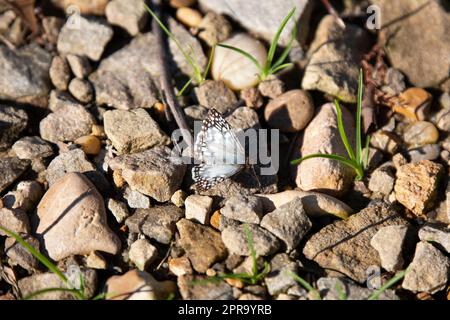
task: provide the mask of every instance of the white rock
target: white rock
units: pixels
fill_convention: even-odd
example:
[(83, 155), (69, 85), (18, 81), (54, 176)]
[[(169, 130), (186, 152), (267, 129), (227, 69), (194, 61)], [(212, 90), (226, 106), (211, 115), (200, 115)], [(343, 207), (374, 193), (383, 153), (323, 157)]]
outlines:
[(207, 224), (208, 222), (213, 200), (211, 197), (198, 195), (191, 195), (186, 198), (185, 203), (185, 211), (186, 209), (185, 215), (186, 219), (192, 220), (198, 222), (202, 224)]
[(140, 239), (131, 244), (129, 252), (129, 256), (130, 260), (134, 263), (139, 270), (144, 271), (147, 267), (149, 265), (154, 262), (158, 255), (157, 249), (146, 239)]

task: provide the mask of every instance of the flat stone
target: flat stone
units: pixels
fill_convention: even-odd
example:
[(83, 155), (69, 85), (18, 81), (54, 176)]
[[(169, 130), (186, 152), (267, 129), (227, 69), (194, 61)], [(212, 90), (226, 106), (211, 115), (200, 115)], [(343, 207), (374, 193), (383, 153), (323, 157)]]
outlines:
[[(222, 231), (222, 238), (223, 242), (230, 253), (246, 256), (250, 256), (250, 249), (249, 251), (247, 236), (243, 225), (238, 226), (230, 226)], [(248, 225), (249, 231), (253, 238), (254, 248), (258, 256), (267, 256), (276, 252), (280, 245), (279, 240), (269, 232), (262, 228), (256, 225)]]
[(410, 162), (414, 163), (419, 162), (424, 160), (428, 160), (432, 161), (436, 160), (440, 157), (441, 149), (440, 145), (438, 144), (429, 144), (421, 147), (416, 148), (409, 150), (408, 151), (408, 155), (410, 159)]
[(213, 199), (207, 196), (195, 195), (191, 195), (186, 198), (185, 203), (185, 215), (186, 219), (192, 220), (196, 222), (200, 223), (204, 225), (208, 223), (209, 219), (209, 215), (213, 204)]
[(443, 169), (442, 165), (432, 162), (428, 160), (424, 160), (417, 163), (407, 164), (400, 167), (397, 171), (397, 180), (394, 188), (397, 200), (403, 205), (417, 215), (421, 215), (433, 207), (437, 192), (438, 185), (440, 178), (443, 173)]
[(113, 30), (103, 19), (97, 18), (88, 18), (83, 16), (77, 15), (78, 16), (69, 18), (61, 30), (59, 36), (57, 46), (59, 52), (65, 54), (72, 54), (86, 56), (92, 60), (99, 61), (106, 46), (113, 36)]
[(298, 268), (296, 262), (290, 259), (288, 255), (284, 253), (275, 255), (270, 262), (270, 274), (265, 277), (265, 281), (269, 294), (273, 296), (282, 293), (286, 293), (290, 287), (296, 286), (296, 282), (292, 276), (292, 274), (297, 274)]
[[(18, 281), (18, 286), (20, 290), (22, 297), (26, 297), (41, 290), (53, 288), (69, 288), (67, 284), (60, 279), (56, 274), (48, 272), (46, 273), (37, 274), (23, 278)], [(95, 294), (97, 283), (97, 275), (95, 270), (90, 269), (80, 270), (85, 283), (85, 294), (87, 299), (92, 298)], [(68, 291), (54, 291), (48, 292), (36, 296), (31, 299), (35, 300), (77, 300), (76, 296)], [(77, 274), (76, 284), (79, 286), (80, 273)], [(66, 277), (69, 277), (66, 272)]]
[(68, 88), (70, 93), (79, 101), (82, 103), (86, 104), (90, 102), (94, 99), (94, 90), (92, 84), (88, 81), (84, 79), (76, 78), (74, 78), (69, 84)]
[(109, 229), (106, 219), (106, 213), (102, 197), (88, 179), (80, 173), (69, 173), (54, 183), (45, 194), (38, 206), (37, 213), (40, 219), (36, 234), (42, 238), (49, 256), (55, 260), (60, 260), (71, 255), (85, 255), (97, 250), (116, 255), (120, 249), (120, 239)]
[(121, 175), (131, 188), (151, 197), (160, 202), (164, 202), (169, 201), (174, 192), (179, 188), (183, 179), (186, 169), (186, 165), (177, 159), (171, 158), (171, 150), (166, 147), (155, 147), (155, 148), (138, 153), (116, 157), (110, 163), (110, 167), (114, 170), (121, 170)]
[[(323, 300), (341, 300), (340, 295), (343, 294), (345, 295), (345, 300), (367, 300), (376, 290), (362, 287), (352, 281), (348, 279), (342, 278), (323, 277), (317, 280), (317, 288), (322, 299)], [(379, 294), (378, 300), (399, 300), (399, 297), (396, 295), (394, 290), (388, 289)]]
[(258, 86), (258, 89), (262, 95), (262, 96), (267, 97), (273, 99), (275, 99), (281, 95), (285, 92), (285, 86), (284, 82), (274, 75), (270, 75), (270, 76), (265, 79), (265, 80), (260, 82)]
[(435, 243), (439, 248), (443, 249), (450, 254), (450, 229), (447, 227), (429, 224), (422, 227), (419, 231), (419, 238), (423, 241)]
[(158, 256), (158, 252), (156, 248), (149, 241), (145, 239), (139, 239), (132, 243), (130, 247), (129, 254), (129, 258), (136, 266), (139, 270), (144, 271), (151, 263), (155, 261)]
[[(96, 97), (96, 102), (100, 105), (104, 104), (118, 109), (151, 108), (159, 99), (159, 93), (156, 85), (154, 84), (159, 82), (153, 80), (158, 78), (161, 74), (161, 67), (155, 58), (157, 50), (156, 40), (152, 33), (144, 33), (146, 34), (136, 36), (130, 44), (121, 49), (102, 61), (98, 69), (89, 78), (95, 87)], [(206, 65), (206, 58), (198, 41), (190, 35), (188, 31), (174, 21), (170, 19), (169, 24), (171, 31), (180, 42), (183, 47), (192, 46), (194, 52), (193, 54), (198, 60), (202, 70)], [(170, 52), (174, 58), (175, 63), (171, 64), (173, 74), (180, 70), (184, 73), (191, 74), (192, 70), (177, 47), (170, 40)]]
[(19, 159), (31, 159), (29, 160), (51, 157), (53, 154), (53, 150), (50, 144), (45, 141), (37, 136), (28, 136), (22, 138), (15, 142), (12, 148), (13, 152), (16, 154)]
[(213, 230), (212, 228), (192, 222), (186, 219), (181, 219), (177, 224), (178, 231), (180, 235), (180, 244), (185, 251), (187, 256), (191, 262), (193, 269), (200, 273), (205, 273), (210, 266), (216, 262), (222, 260), (226, 257), (227, 253), (224, 243), (223, 243), (219, 232)]
[(53, 4), (61, 9), (66, 10), (72, 6), (76, 7), (79, 11), (80, 14), (91, 15), (104, 15), (106, 6), (109, 0), (93, 0), (89, 1), (83, 0), (50, 0)]
[(355, 25), (347, 23), (345, 30), (340, 26), (332, 15), (327, 15), (321, 21), (316, 32), (315, 37), (309, 48), (309, 54), (310, 58), (302, 82), (302, 88), (305, 90), (318, 90), (339, 98), (341, 101), (353, 103), (356, 102), (356, 98), (358, 86), (359, 63), (362, 55), (368, 51), (369, 47), (369, 37), (367, 32), (363, 29)]
[(133, 153), (145, 150), (155, 146), (170, 144), (170, 138), (161, 130), (159, 126), (144, 109), (128, 110), (113, 110), (105, 112), (103, 116), (105, 132), (107, 136), (112, 142), (114, 147), (120, 154), (129, 153)]
[(230, 126), (236, 130), (240, 130), (244, 131), (248, 129), (257, 129), (261, 128), (258, 115), (255, 110), (247, 107), (239, 107), (232, 112), (227, 118), (226, 116), (226, 120), (230, 125)]
[(37, 106), (45, 107), (47, 103), (47, 97), (50, 90), (50, 84), (49, 71), (51, 63), (51, 54), (34, 43), (30, 45), (26, 45), (21, 48), (14, 51), (0, 44), (0, 99), (6, 100), (10, 100), (23, 103), (28, 103)]
[(17, 179), (27, 170), (30, 164), (30, 160), (22, 160), (18, 158), (14, 157), (9, 157), (5, 158), (0, 158), (0, 172), (2, 173), (0, 176), (0, 193), (2, 193)]
[(168, 299), (170, 295), (175, 293), (176, 289), (175, 283), (171, 281), (158, 281), (150, 274), (146, 272), (133, 269), (122, 275), (110, 277), (106, 282), (107, 298), (113, 300), (161, 300)]
[[(279, 27), (281, 22), (287, 15), (294, 5), (290, 0), (282, 0), (277, 2), (276, 6), (269, 2), (263, 2), (256, 0), (241, 1), (237, 0), (232, 0), (225, 2), (218, 0), (200, 0), (198, 4), (206, 11), (213, 11), (217, 13), (226, 15), (231, 17), (245, 28), (259, 35), (269, 42), (273, 39)], [(293, 21), (289, 21), (285, 29), (281, 35), (279, 42), (280, 46), (286, 46), (289, 42), (292, 30), (295, 26), (294, 21), (299, 25), (300, 34), (306, 35), (308, 32), (308, 25), (311, 1), (302, 0), (295, 3), (296, 10), (293, 16)]]
[(40, 130), (40, 136), (45, 140), (55, 143), (69, 141), (74, 141), (78, 138), (87, 135), (91, 133), (92, 127), (95, 123), (95, 119), (83, 106), (75, 104), (63, 104), (58, 107), (55, 112), (51, 113), (41, 121), (39, 126)]
[[(208, 277), (201, 276), (186, 275), (178, 277), (177, 282), (179, 290), (181, 295), (184, 300), (232, 300), (233, 296), (232, 287), (223, 281), (217, 282), (213, 282), (205, 281)], [(200, 281), (202, 282), (201, 286), (195, 283)]]
[(10, 147), (13, 142), (17, 139), (22, 131), (26, 128), (28, 121), (28, 117), (26, 112), (20, 109), (0, 104), (0, 151), (5, 150)]
[(404, 253), (406, 250), (406, 246), (411, 244), (407, 242), (407, 236), (409, 231), (409, 227), (405, 225), (399, 226), (389, 226), (381, 228), (372, 238), (370, 241), (371, 246), (375, 248), (378, 252), (380, 257), (381, 265), (386, 271), (393, 272), (402, 270), (404, 263)]
[(261, 198), (263, 206), (264, 212), (270, 212), (294, 200), (298, 197), (302, 199), (303, 208), (309, 217), (317, 217), (333, 215), (342, 219), (346, 219), (353, 211), (348, 205), (334, 197), (325, 194), (314, 192), (306, 192), (298, 190), (288, 190), (273, 194), (258, 194), (257, 196)]
[(80, 149), (76, 149), (63, 153), (54, 158), (50, 163), (46, 171), (46, 179), (51, 187), (57, 180), (63, 177), (66, 173), (76, 172), (81, 173), (88, 173), (96, 170), (94, 165), (88, 161), (84, 152)]
[(234, 110), (229, 109), (236, 105), (237, 99), (233, 91), (228, 88), (223, 81), (206, 80), (204, 83), (195, 89), (195, 95), (200, 105), (201, 105), (209, 109), (213, 108), (217, 110), (218, 112), (223, 113)]
[(395, 176), (393, 168), (389, 166), (384, 166), (377, 169), (371, 174), (368, 186), (369, 190), (375, 193), (377, 193), (385, 196), (390, 194), (394, 187), (395, 180)]
[(168, 265), (170, 271), (178, 277), (183, 275), (192, 274), (193, 272), (189, 259), (185, 256), (182, 256), (182, 257), (170, 259)]
[(448, 282), (448, 277), (450, 270), (450, 260), (441, 252), (431, 244), (426, 242), (419, 242), (417, 245), (413, 260), (406, 270), (408, 270), (403, 281), (402, 286), (405, 289), (414, 292), (426, 292), (432, 294), (437, 292), (443, 290)]
[[(30, 233), (30, 225), (28, 217), (26, 213), (22, 210), (18, 209), (0, 208), (0, 225), (4, 228), (14, 232), (14, 233), (19, 234), (26, 235)], [(6, 235), (4, 232), (0, 231), (0, 235)]]
[(283, 241), (286, 246), (288, 251), (294, 250), (313, 225), (304, 210), (301, 197), (296, 199), (265, 215), (260, 224), (262, 227), (269, 231)]
[(137, 209), (134, 214), (127, 218), (125, 223), (131, 233), (141, 233), (152, 239), (164, 244), (168, 244), (172, 241), (176, 228), (176, 222), (184, 216), (183, 211), (177, 207), (172, 205), (162, 205), (144, 209)]
[(150, 199), (146, 196), (139, 192), (128, 187), (126, 187), (125, 191), (123, 196), (127, 201), (128, 206), (131, 208), (139, 208), (146, 209), (150, 207)]
[(109, 2), (107, 6), (105, 11), (107, 19), (110, 24), (119, 26), (125, 29), (130, 35), (134, 36), (138, 34), (143, 28), (147, 22), (148, 14), (145, 7), (143, 2), (139, 0), (114, 0)]
[(68, 63), (70, 67), (72, 72), (76, 77), (81, 79), (87, 77), (91, 72), (92, 68), (90, 64), (89, 59), (84, 56), (80, 56), (71, 54), (68, 54), (66, 57)]
[[(14, 238), (7, 238), (5, 241), (5, 252), (7, 256), (11, 259), (14, 265), (18, 265), (28, 271), (32, 272), (39, 268), (39, 260), (35, 257), (21, 245), (17, 243)], [(29, 236), (24, 239), (27, 243), (33, 247), (39, 252), (39, 243), (37, 239), (33, 237)]]
[[(341, 195), (346, 192), (352, 183), (355, 175), (354, 170), (343, 164), (334, 160), (322, 158), (314, 158), (302, 162), (295, 170), (295, 180), (297, 185), (301, 190), (308, 191), (317, 191), (336, 196)], [(347, 152), (338, 132), (336, 107), (331, 103), (327, 103), (319, 108), (315, 116), (305, 130), (303, 139), (298, 139), (298, 148), (300, 149), (294, 156), (294, 160), (300, 156), (304, 157), (309, 155), (318, 153), (335, 154), (347, 157)], [(354, 129), (353, 120), (351, 115), (345, 108), (341, 106), (344, 126), (348, 137), (350, 145), (354, 145)]]
[[(403, 0), (399, 1), (377, 0), (371, 1), (380, 7), (381, 28), (384, 32), (385, 38), (390, 40), (385, 43), (387, 55), (393, 66), (405, 74), (410, 82), (417, 87), (432, 87), (439, 88), (439, 84), (449, 78), (450, 60), (448, 53), (450, 49), (450, 36), (447, 31), (450, 27), (450, 14), (445, 3), (438, 1), (431, 1), (423, 0), (413, 1)], [(425, 36), (422, 30), (426, 30), (432, 37)], [(433, 48), (432, 52), (428, 48)]]
[(59, 56), (55, 56), (52, 61), (49, 73), (52, 84), (59, 90), (63, 91), (67, 90), (68, 86), (71, 76), (70, 69), (69, 65), (64, 57)]
[(224, 207), (220, 210), (221, 214), (228, 218), (236, 220), (247, 223), (259, 224), (262, 218), (263, 214), (263, 210), (262, 203), (261, 199), (255, 196), (245, 195), (237, 195), (233, 196), (226, 200)]
[(314, 116), (314, 104), (310, 95), (307, 91), (299, 90), (298, 89), (289, 91), (280, 95), (268, 103), (264, 111), (264, 117), (272, 129), (273, 128), (278, 129), (283, 132), (297, 132), (303, 130), (308, 124)]
[(432, 144), (436, 143), (439, 139), (439, 132), (437, 128), (431, 122), (423, 121), (418, 121), (409, 125), (405, 130), (403, 134), (404, 141), (408, 144), (413, 147), (420, 147), (428, 144)]
[(339, 272), (360, 283), (364, 283), (367, 277), (366, 272), (370, 266), (380, 266), (380, 259), (377, 251), (370, 245), (370, 241), (377, 231), (386, 226), (395, 225), (405, 225), (406, 221), (399, 215), (395, 207), (389, 204), (382, 202), (376, 202), (359, 212), (342, 221), (337, 221), (323, 228), (311, 237), (305, 245), (303, 252), (307, 258), (316, 262), (324, 269), (331, 269)]
[(126, 204), (124, 203), (111, 198), (112, 199), (108, 199), (107, 203), (107, 207), (108, 209), (113, 215), (118, 223), (121, 224), (128, 218), (129, 214), (129, 212)]

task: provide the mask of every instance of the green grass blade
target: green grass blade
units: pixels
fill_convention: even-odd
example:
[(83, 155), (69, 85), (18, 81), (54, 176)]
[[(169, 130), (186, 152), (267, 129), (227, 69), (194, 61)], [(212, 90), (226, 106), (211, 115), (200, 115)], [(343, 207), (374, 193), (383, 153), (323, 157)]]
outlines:
[(65, 275), (58, 269), (56, 265), (52, 263), (52, 262), (33, 247), (26, 242), (22, 237), (12, 231), (2, 227), (0, 227), (0, 230), (7, 234), (8, 236), (13, 238), (29, 252), (45, 266), (52, 272), (56, 275), (65, 283), (69, 285), (71, 285), (69, 281)]
[(207, 80), (206, 79), (212, 64), (212, 61), (214, 56), (216, 45), (214, 45), (211, 50), (211, 54), (210, 52), (208, 63), (206, 67), (205, 71), (203, 75), (203, 81)]
[(343, 286), (342, 288), (342, 283), (338, 280), (336, 284), (335, 288), (338, 294), (338, 299), (342, 301), (347, 300), (347, 296), (345, 292)]
[(355, 158), (353, 150), (351, 146), (348, 141), (348, 140), (343, 123), (342, 115), (342, 111), (340, 107), (339, 102), (336, 100), (334, 101), (337, 113), (338, 129), (343, 143), (351, 160), (355, 161)]
[(232, 50), (244, 56), (255, 64), (255, 65), (261, 73), (262, 71), (262, 70), (261, 66), (257, 60), (250, 54), (239, 48), (232, 46), (224, 44), (217, 44), (217, 46), (218, 46)]
[(193, 80), (194, 79), (190, 78), (179, 92), (178, 92), (176, 96), (179, 97), (181, 97), (186, 89), (187, 89), (192, 82)]
[(163, 23), (158, 17), (155, 12), (152, 11), (150, 7), (146, 4), (144, 2), (144, 5), (146, 9), (149, 13), (155, 20), (166, 34), (175, 44), (182, 54), (187, 62), (191, 67), (197, 78), (198, 74), (198, 70), (197, 67), (192, 59), (189, 55), (183, 48), (178, 40), (175, 36)]
[(314, 288), (305, 280), (301, 277), (294, 273), (290, 271), (288, 271), (288, 273), (291, 277), (308, 291), (312, 296), (314, 300), (321, 300), (320, 293)]
[(244, 224), (243, 226), (247, 241), (247, 243), (250, 253), (252, 260), (252, 276), (254, 276), (258, 274), (258, 270), (257, 261), (256, 251), (254, 248), (253, 236), (247, 224)]
[(369, 296), (367, 300), (377, 300), (382, 293), (394, 285), (403, 278), (406, 274), (407, 270), (403, 270), (403, 271), (398, 272), (395, 276), (388, 281), (382, 286), (372, 294)]
[(276, 68), (270, 70), (269, 74), (274, 74), (279, 71), (288, 67), (292, 66), (294, 64), (292, 63), (287, 63), (276, 67)]
[(369, 134), (366, 138), (365, 151), (365, 153), (363, 161), (363, 168), (366, 169), (368, 167), (369, 163), (369, 149), (370, 145), (371, 137)]
[(324, 158), (338, 161), (352, 168), (356, 171), (360, 169), (359, 168), (357, 164), (353, 161), (345, 158), (341, 156), (332, 154), (312, 154), (307, 156), (306, 156), (296, 160), (291, 161), (292, 166), (293, 165), (297, 165), (306, 160), (308, 160), (314, 158)]
[(284, 62), (287, 58), (294, 42), (297, 37), (297, 29), (298, 27), (296, 22), (295, 24), (291, 34), (291, 38), (288, 44), (280, 56), (277, 60), (271, 67), (271, 69), (275, 69), (279, 66), (284, 63)]
[(362, 70), (360, 70), (358, 84), (358, 91), (356, 119), (356, 161), (361, 164), (362, 156), (362, 152), (361, 131), (361, 115), (362, 111), (363, 89), (363, 74)]
[(74, 294), (80, 300), (84, 300), (84, 298), (80, 293), (79, 291), (75, 289), (61, 288), (49, 288), (45, 289), (39, 290), (23, 298), (25, 300), (30, 300), (35, 297), (46, 293), (55, 292), (68, 292)]
[(269, 50), (266, 62), (265, 69), (268, 70), (271, 68), (274, 56), (278, 45), (279, 39), (286, 25), (293, 15), (296, 9), (295, 7), (294, 7), (283, 20), (280, 25), (273, 39), (272, 40)]

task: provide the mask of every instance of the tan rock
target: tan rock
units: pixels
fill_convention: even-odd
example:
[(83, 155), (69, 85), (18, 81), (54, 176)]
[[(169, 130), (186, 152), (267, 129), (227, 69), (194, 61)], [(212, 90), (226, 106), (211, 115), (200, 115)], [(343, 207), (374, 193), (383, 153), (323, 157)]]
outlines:
[(69, 173), (53, 184), (44, 196), (38, 206), (37, 213), (40, 219), (37, 230), (37, 234), (43, 237), (45, 247), (50, 257), (55, 260), (60, 260), (71, 255), (86, 255), (96, 250), (116, 254), (120, 251), (120, 241), (107, 225), (105, 208), (102, 197), (88, 179), (80, 173)]
[(443, 166), (428, 160), (424, 160), (419, 162), (404, 165), (398, 168), (397, 173), (397, 179), (394, 188), (397, 200), (416, 215), (421, 215), (425, 213), (433, 207), (436, 198), (438, 185), (443, 171)]
[(107, 291), (106, 299), (111, 300), (152, 300), (167, 299), (171, 293), (174, 293), (176, 289), (176, 285), (171, 281), (164, 281), (160, 282), (154, 279), (153, 276), (146, 272), (135, 270), (131, 270), (120, 276), (113, 276), (108, 279), (106, 283)]
[[(355, 174), (353, 170), (347, 166), (337, 161), (323, 158), (314, 158), (302, 162), (296, 169), (295, 181), (298, 187), (305, 191), (319, 191), (333, 195), (341, 195), (346, 192), (353, 180)], [(339, 134), (337, 123), (337, 114), (335, 106), (331, 103), (327, 103), (319, 108), (318, 112), (305, 130), (301, 150), (301, 156), (305, 156), (318, 153), (335, 154), (346, 157), (348, 156)], [(354, 129), (353, 120), (349, 112), (341, 106), (344, 126), (350, 144), (354, 147)]]

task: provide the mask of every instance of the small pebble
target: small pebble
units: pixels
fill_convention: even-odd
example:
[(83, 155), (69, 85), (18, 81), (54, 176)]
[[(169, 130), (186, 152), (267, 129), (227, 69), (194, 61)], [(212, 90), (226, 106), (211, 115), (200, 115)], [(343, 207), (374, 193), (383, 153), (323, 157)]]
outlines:
[(185, 201), (187, 197), (187, 194), (182, 189), (178, 189), (180, 190), (175, 191), (170, 200), (175, 205), (180, 208), (184, 206), (185, 205)]
[(188, 274), (192, 274), (193, 272), (189, 259), (185, 256), (182, 256), (182, 257), (170, 259), (168, 265), (170, 271), (177, 276), (182, 276)]
[(79, 138), (77, 138), (74, 142), (79, 145), (80, 145), (84, 153), (88, 155), (97, 155), (100, 153), (101, 149), (101, 143), (99, 139), (95, 136), (93, 135), (89, 135), (87, 136), (83, 136)]
[(423, 121), (419, 121), (414, 123), (407, 127), (406, 131), (404, 133), (404, 138), (405, 142), (412, 146), (417, 147), (423, 146), (427, 144), (433, 144), (437, 142), (439, 138), (439, 132), (435, 126), (431, 122)]
[(92, 101), (94, 97), (94, 90), (92, 84), (86, 80), (77, 78), (74, 78), (70, 83), (68, 88), (70, 93), (79, 101), (83, 103), (88, 103)]
[(134, 263), (139, 270), (143, 271), (153, 262), (154, 262), (158, 255), (158, 251), (148, 240), (144, 239), (139, 239), (130, 246), (129, 255), (130, 260)]
[(70, 69), (66, 59), (60, 56), (55, 56), (52, 61), (52, 63), (49, 71), (51, 80), (54, 86), (58, 89), (63, 91), (67, 90), (69, 83), (71, 74), (70, 73)]
[(202, 20), (202, 16), (200, 12), (194, 9), (192, 9), (187, 7), (183, 7), (176, 10), (176, 17), (180, 22), (189, 27), (198, 27), (200, 24)]
[(206, 224), (208, 222), (213, 200), (211, 197), (198, 195), (191, 195), (186, 198), (185, 203), (185, 215), (186, 219), (192, 220), (198, 222), (202, 224)]
[(88, 76), (91, 72), (92, 69), (90, 64), (89, 59), (83, 56), (79, 56), (71, 54), (68, 54), (66, 57), (68, 63), (69, 63), (72, 73), (78, 78), (84, 78)]

